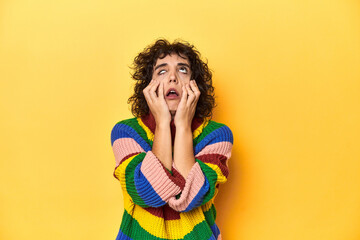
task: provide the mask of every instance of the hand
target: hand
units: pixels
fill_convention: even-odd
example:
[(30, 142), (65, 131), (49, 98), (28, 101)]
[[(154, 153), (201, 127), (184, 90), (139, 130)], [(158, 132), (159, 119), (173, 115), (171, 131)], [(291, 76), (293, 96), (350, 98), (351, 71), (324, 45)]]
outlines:
[(197, 103), (199, 99), (201, 93), (197, 86), (196, 81), (191, 79), (190, 84), (186, 84), (182, 86), (182, 97), (178, 106), (176, 112), (174, 119), (174, 123), (176, 127), (180, 126), (185, 128), (190, 127), (191, 129), (191, 125), (196, 109)]
[[(165, 100), (163, 92), (164, 90), (164, 84), (157, 80), (152, 79), (152, 80), (148, 85), (143, 91), (145, 98), (150, 109), (155, 119), (156, 123), (156, 125), (160, 125), (162, 124), (166, 125), (170, 125), (171, 119), (171, 115), (167, 104)], [(156, 94), (156, 91), (159, 86), (158, 94)]]

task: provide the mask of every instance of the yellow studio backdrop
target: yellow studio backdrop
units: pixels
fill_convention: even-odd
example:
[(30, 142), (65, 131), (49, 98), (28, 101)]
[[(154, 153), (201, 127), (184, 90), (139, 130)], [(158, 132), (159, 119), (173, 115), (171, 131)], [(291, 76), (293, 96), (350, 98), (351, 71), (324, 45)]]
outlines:
[(214, 120), (228, 125), (234, 133), (234, 146), (230, 164), (229, 182), (221, 186), (216, 202), (218, 215), (217, 222), (225, 240), (356, 240), (360, 238), (360, 2), (353, 0), (288, 1), (284, 0), (214, 1), (97, 1), (2, 0), (0, 4), (0, 129), (1, 133), (0, 170), (0, 240), (29, 239), (115, 239), (120, 225), (123, 208), (122, 194), (119, 182), (112, 175), (116, 163), (111, 149), (110, 132), (115, 123), (123, 119), (132, 117), (127, 101), (131, 94), (134, 82), (130, 77), (130, 66), (137, 53), (160, 37), (166, 37), (171, 41), (180, 37), (195, 45), (212, 70), (218, 106), (214, 110)]

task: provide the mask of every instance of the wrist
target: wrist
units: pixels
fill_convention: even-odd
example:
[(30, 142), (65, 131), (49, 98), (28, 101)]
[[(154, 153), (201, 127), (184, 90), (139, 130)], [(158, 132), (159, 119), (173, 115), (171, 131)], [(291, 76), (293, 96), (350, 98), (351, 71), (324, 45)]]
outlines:
[(160, 122), (156, 122), (156, 129), (164, 130), (169, 129), (170, 129), (170, 122), (167, 122), (164, 121)]
[(157, 126), (163, 126), (170, 125), (171, 119), (171, 115), (169, 114), (168, 116), (156, 115), (153, 114), (155, 122)]
[(176, 121), (174, 121), (174, 123), (177, 129), (180, 128), (178, 129), (182, 128), (180, 129), (186, 129), (191, 128), (191, 121), (182, 120), (176, 119)]
[(190, 130), (191, 132), (191, 126), (190, 124), (182, 123), (177, 123), (179, 124), (175, 124), (177, 130), (186, 130), (184, 131)]
[(174, 137), (179, 136), (184, 137), (184, 135), (187, 135), (192, 136), (192, 130), (190, 126), (189, 126), (179, 125), (181, 126), (176, 126), (176, 136)]

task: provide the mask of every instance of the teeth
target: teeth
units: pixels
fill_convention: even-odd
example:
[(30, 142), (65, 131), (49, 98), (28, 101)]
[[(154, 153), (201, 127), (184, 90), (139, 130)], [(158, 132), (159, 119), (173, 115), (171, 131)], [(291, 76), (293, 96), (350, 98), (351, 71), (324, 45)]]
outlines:
[(173, 93), (177, 95), (176, 91), (172, 90), (171, 89), (167, 95), (171, 95), (169, 94)]

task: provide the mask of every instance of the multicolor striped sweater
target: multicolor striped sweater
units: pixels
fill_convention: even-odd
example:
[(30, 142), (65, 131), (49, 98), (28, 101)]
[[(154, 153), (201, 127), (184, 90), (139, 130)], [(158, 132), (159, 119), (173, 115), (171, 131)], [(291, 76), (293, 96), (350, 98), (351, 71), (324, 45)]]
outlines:
[[(136, 240), (171, 239), (189, 239), (198, 240), (221, 239), (221, 235), (218, 227), (215, 222), (216, 214), (214, 199), (218, 192), (218, 185), (227, 181), (228, 173), (228, 161), (230, 157), (233, 144), (232, 130), (224, 124), (209, 120), (198, 118), (194, 118), (192, 122), (193, 144), (195, 162), (186, 179), (178, 172), (174, 163), (171, 169), (167, 169), (155, 155), (152, 151), (152, 147), (156, 125), (154, 117), (151, 113), (141, 118), (130, 118), (116, 123), (111, 132), (111, 142), (116, 164), (113, 176), (120, 181), (124, 199), (124, 210), (121, 225), (116, 239)], [(176, 131), (173, 120), (170, 125), (173, 143)]]

